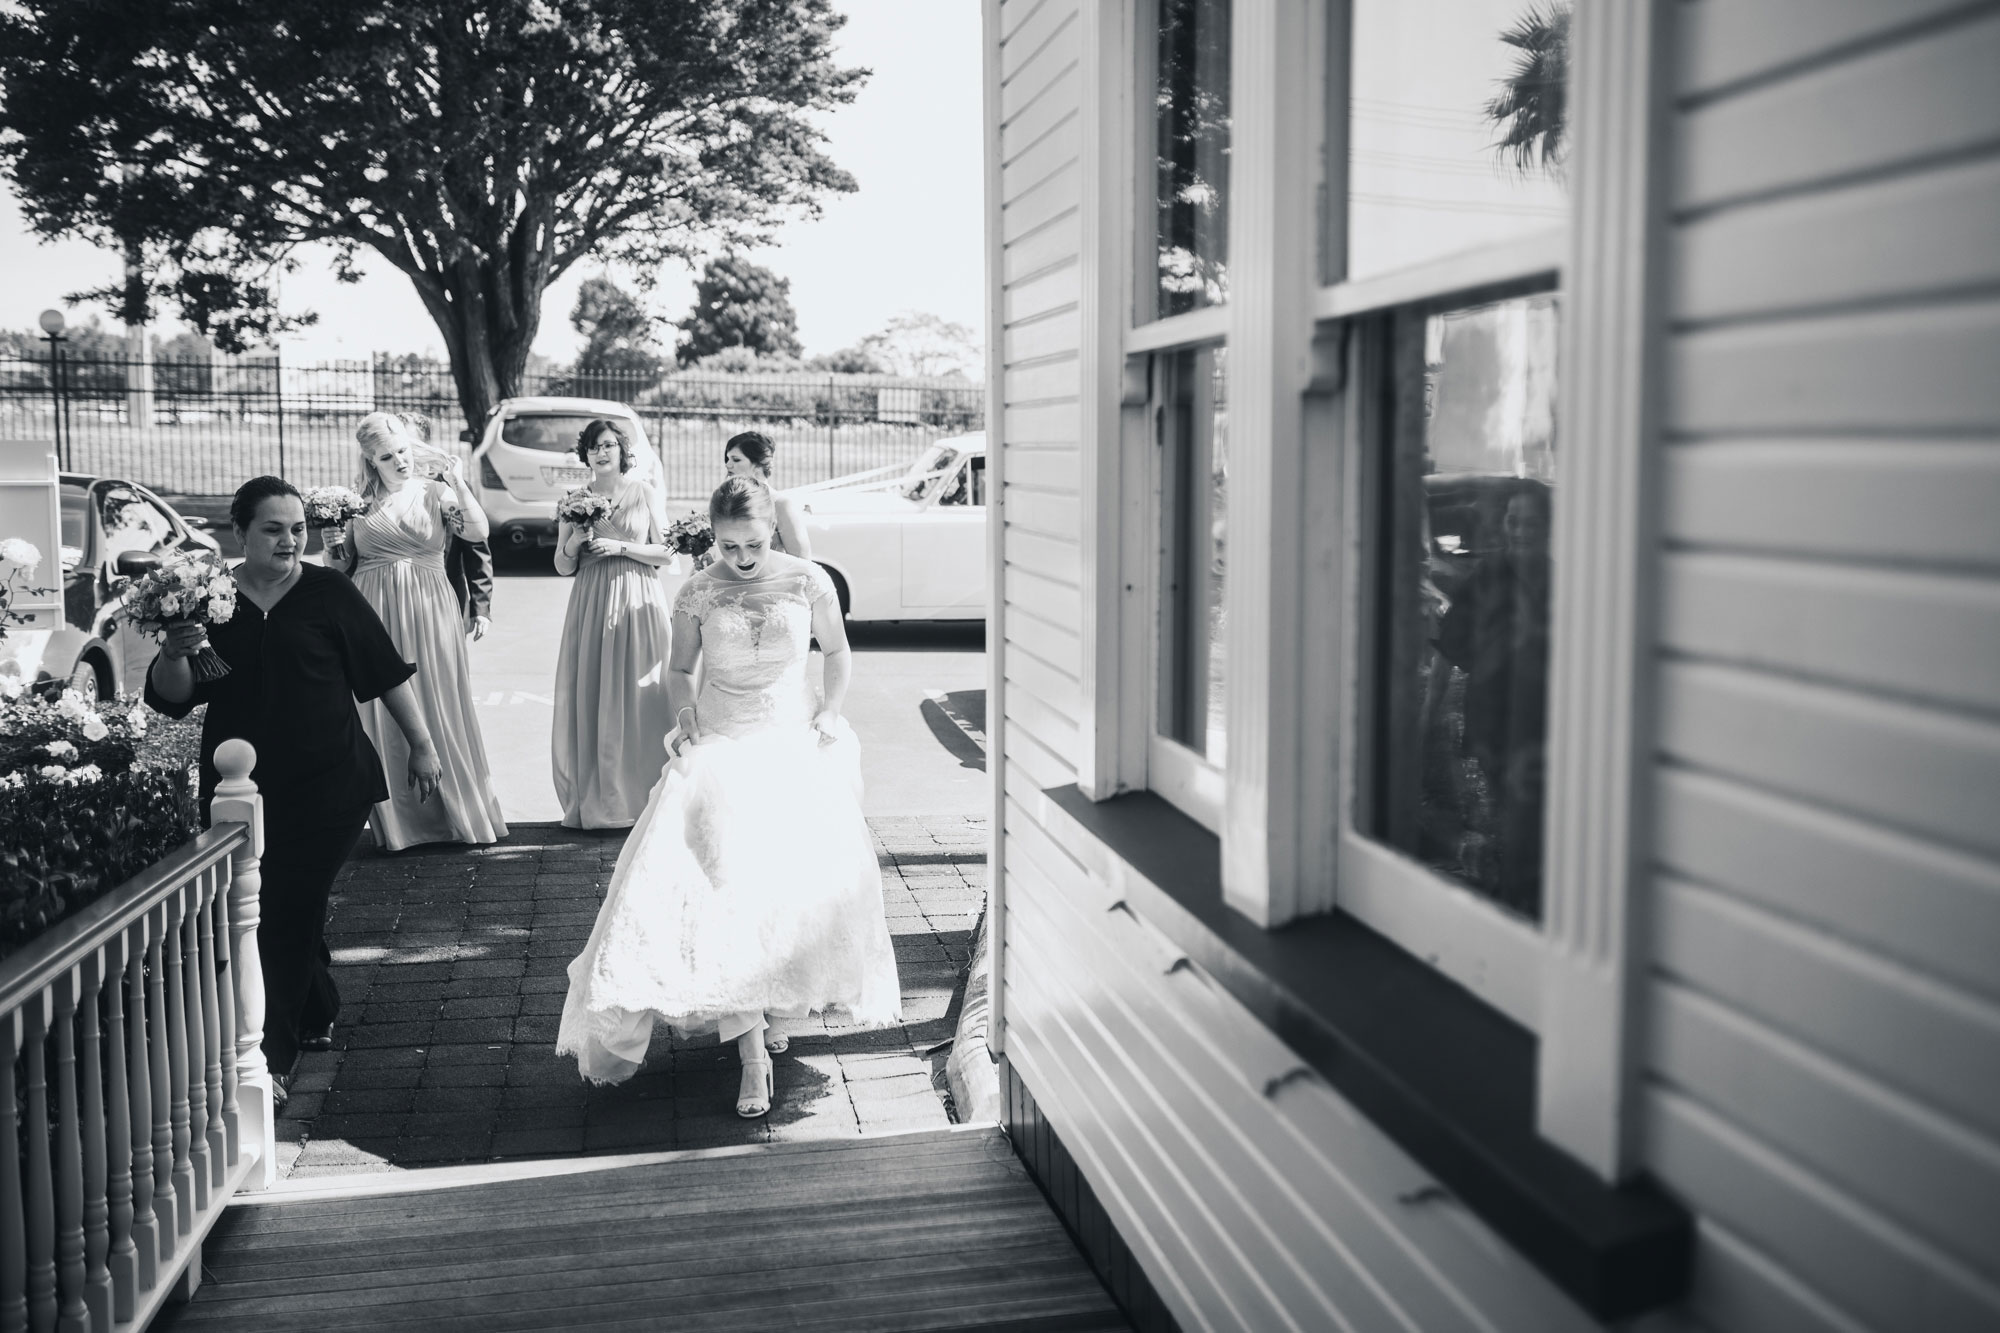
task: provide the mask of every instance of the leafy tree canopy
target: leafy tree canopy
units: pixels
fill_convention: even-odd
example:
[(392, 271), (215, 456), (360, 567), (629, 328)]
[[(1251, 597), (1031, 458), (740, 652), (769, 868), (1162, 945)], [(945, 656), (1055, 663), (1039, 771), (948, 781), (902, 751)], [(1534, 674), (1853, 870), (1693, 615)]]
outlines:
[(881, 331), (863, 340), (858, 349), (889, 373), (909, 377), (966, 377), (978, 374), (983, 360), (976, 336), (969, 327), (927, 312), (906, 311), (891, 318)]
[(851, 100), (865, 72), (835, 66), (831, 41), (841, 21), (829, 0), (175, 0), (15, 0), (0, 9), (0, 155), (31, 223), (44, 235), (81, 235), (129, 256), (131, 281), (106, 293), (126, 322), (142, 322), (161, 298), (229, 351), (286, 327), (273, 302), (275, 280), (310, 242), (332, 245), (339, 277), (352, 282), (361, 250), (373, 250), (409, 277), (444, 338), (464, 409), (475, 420), (519, 386), (547, 285), (586, 254), (620, 260), (641, 273), (730, 244), (760, 244), (779, 216), (816, 213), (819, 197), (855, 185), (825, 154), (813, 116)]
[(587, 341), (576, 362), (576, 370), (583, 373), (616, 372), (657, 373), (661, 359), (655, 352), (654, 321), (637, 298), (606, 276), (588, 278), (581, 286), (569, 319), (572, 325)]
[(692, 311), (677, 325), (682, 331), (676, 358), (683, 367), (729, 347), (746, 347), (762, 356), (796, 358), (800, 355), (796, 316), (789, 297), (790, 280), (738, 256), (726, 255), (709, 261), (697, 283)]

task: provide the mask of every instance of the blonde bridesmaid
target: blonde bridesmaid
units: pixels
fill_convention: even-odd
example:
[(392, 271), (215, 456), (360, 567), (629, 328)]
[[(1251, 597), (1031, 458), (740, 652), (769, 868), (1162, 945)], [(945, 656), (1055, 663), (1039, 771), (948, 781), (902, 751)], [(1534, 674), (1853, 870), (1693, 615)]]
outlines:
[(567, 828), (630, 828), (641, 815), (667, 761), (663, 743), (672, 723), (664, 669), (670, 646), (671, 612), (658, 570), (678, 558), (663, 542), (652, 490), (634, 471), (636, 449), (616, 422), (593, 420), (578, 437), (577, 454), (591, 468), (590, 488), (611, 503), (611, 514), (588, 531), (562, 521), (555, 556), (557, 572), (575, 577), (562, 634), (554, 695), (553, 778)]
[[(350, 570), (356, 587), (377, 613), (404, 658), (416, 665), (415, 694), (443, 767), (436, 795), (427, 801), (403, 784), (392, 784), (390, 799), (374, 806), (369, 817), (377, 844), (390, 851), (430, 842), (493, 843), (507, 835), (472, 700), (467, 652), (458, 603), (446, 571), (445, 554), (453, 535), (479, 542), (487, 537), (487, 520), (464, 482), (460, 460), (422, 444), (397, 417), (379, 411), (364, 418), (356, 432), (363, 465), (358, 487), (369, 508), (345, 533), (334, 532), (331, 553)], [(390, 773), (400, 773), (408, 763), (403, 734), (379, 702), (362, 706), (362, 721)]]

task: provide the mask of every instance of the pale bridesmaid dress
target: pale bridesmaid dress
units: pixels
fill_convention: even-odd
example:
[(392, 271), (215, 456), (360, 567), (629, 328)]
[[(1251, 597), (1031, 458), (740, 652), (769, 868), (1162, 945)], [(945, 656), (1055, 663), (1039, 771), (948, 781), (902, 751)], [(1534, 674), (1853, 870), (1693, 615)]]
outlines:
[(350, 538), (357, 556), (353, 582), (379, 616), (403, 657), (418, 668), (411, 684), (443, 769), (438, 792), (426, 802), (397, 777), (407, 770), (408, 747), (402, 732), (380, 700), (360, 706), (362, 722), (391, 776), (391, 800), (374, 806), (369, 820), (378, 844), (389, 851), (431, 842), (494, 843), (507, 834), (473, 704), (462, 616), (444, 564), (451, 533), (444, 512), (451, 499), (440, 483), (427, 481), (399, 492), (377, 496), (368, 513), (350, 524)]
[[(664, 740), (673, 723), (664, 679), (671, 638), (671, 608), (659, 569), (624, 556), (566, 558), (558, 547), (555, 560), (559, 574), (575, 573), (561, 640), (555, 684), (552, 747), (553, 779), (566, 828), (627, 829), (638, 819), (666, 764)], [(628, 475), (611, 498), (612, 513), (594, 527), (599, 538), (658, 546), (663, 539), (648, 485)]]

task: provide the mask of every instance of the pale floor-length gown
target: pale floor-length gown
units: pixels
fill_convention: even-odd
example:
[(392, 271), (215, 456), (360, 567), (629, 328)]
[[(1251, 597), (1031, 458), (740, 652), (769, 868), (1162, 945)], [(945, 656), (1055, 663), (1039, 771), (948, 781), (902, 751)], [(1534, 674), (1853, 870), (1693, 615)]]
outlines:
[(443, 769), (437, 792), (426, 802), (404, 781), (410, 752), (402, 732), (381, 700), (359, 706), (362, 722), (383, 760), (392, 798), (373, 807), (369, 821), (378, 845), (390, 851), (431, 842), (494, 843), (507, 834), (472, 700), (467, 649), (460, 610), (444, 566), (451, 533), (444, 511), (453, 503), (441, 483), (427, 482), (376, 498), (368, 513), (350, 524), (350, 538), (358, 555), (353, 582), (377, 613), (404, 658), (418, 668), (411, 685)]
[[(672, 723), (665, 678), (670, 642), (670, 606), (658, 568), (624, 556), (565, 558), (558, 549), (555, 562), (560, 573), (576, 572), (562, 633), (555, 683), (552, 746), (553, 777), (565, 827), (598, 829), (629, 828), (638, 818), (667, 761), (663, 743)], [(594, 527), (597, 537), (658, 546), (662, 538), (646, 483), (628, 476), (611, 498), (612, 513)]]
[(858, 739), (843, 721), (830, 745), (811, 727), (819, 696), (807, 669), (813, 604), (837, 596), (824, 570), (788, 556), (771, 556), (771, 575), (746, 584), (703, 570), (682, 586), (674, 608), (701, 624), (704, 675), (696, 707), (700, 739), (669, 764), (620, 855), (607, 896), (585, 949), (572, 963), (557, 1045), (594, 1082), (620, 1082), (640, 1068), (655, 1022), (665, 1021), (684, 1034), (711, 1032), (727, 1042), (771, 1017), (831, 1010), (857, 1026), (885, 1025), (900, 1019), (900, 987), (882, 902), (880, 872), (862, 810)]

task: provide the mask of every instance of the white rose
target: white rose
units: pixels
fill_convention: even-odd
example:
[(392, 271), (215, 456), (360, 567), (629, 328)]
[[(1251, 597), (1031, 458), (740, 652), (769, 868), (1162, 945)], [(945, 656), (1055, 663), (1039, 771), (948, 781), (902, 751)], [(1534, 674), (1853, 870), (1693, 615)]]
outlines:
[(94, 743), (106, 739), (110, 733), (108, 726), (97, 716), (93, 715), (84, 721), (82, 725), (82, 733), (86, 739)]
[(39, 564), (42, 555), (33, 544), (20, 537), (0, 539), (0, 562), (19, 567), (30, 574)]
[(219, 623), (228, 620), (233, 612), (233, 606), (222, 598), (218, 596), (211, 596), (207, 603), (207, 616), (210, 621)]
[(87, 764), (69, 771), (67, 779), (70, 785), (81, 785), (87, 782), (94, 781), (102, 777), (102, 771), (96, 764)]
[(39, 775), (44, 779), (55, 780), (59, 779), (69, 772), (66, 767), (59, 765), (44, 765), (37, 770)]
[(135, 737), (144, 738), (147, 733), (147, 724), (144, 714), (135, 710), (128, 715), (127, 722)]
[(59, 715), (74, 722), (82, 722), (86, 717), (94, 715), (94, 711), (81, 693), (72, 689), (65, 689), (57, 703), (56, 710)]
[(179, 592), (168, 592), (163, 594), (160, 599), (160, 609), (163, 614), (169, 616), (178, 615), (182, 609), (182, 598)]
[(74, 757), (78, 753), (75, 746), (68, 741), (58, 740), (48, 743), (44, 748), (46, 753), (52, 758), (63, 759)]

